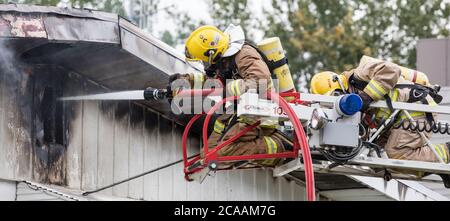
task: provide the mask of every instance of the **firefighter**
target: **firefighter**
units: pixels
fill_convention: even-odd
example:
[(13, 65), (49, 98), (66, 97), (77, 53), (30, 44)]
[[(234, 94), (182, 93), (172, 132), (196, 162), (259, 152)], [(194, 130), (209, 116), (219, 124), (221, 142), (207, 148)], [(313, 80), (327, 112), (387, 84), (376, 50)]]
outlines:
[[(171, 76), (169, 84), (178, 79), (183, 79), (189, 81), (192, 89), (201, 84), (207, 79), (219, 79), (226, 92), (226, 97), (233, 96), (239, 96), (251, 89), (257, 90), (259, 94), (266, 94), (266, 92), (272, 90), (272, 84), (271, 72), (266, 62), (263, 54), (256, 47), (251, 44), (246, 42), (243, 30), (240, 26), (230, 25), (224, 32), (213, 26), (203, 26), (192, 32), (186, 42), (185, 51), (187, 62), (199, 62), (203, 63), (206, 74), (197, 73), (181, 74), (176, 74)], [(219, 156), (231, 156), (280, 153), (285, 151), (286, 143), (277, 135), (276, 130), (278, 122), (275, 124), (268, 124), (262, 125), (251, 131), (223, 149), (218, 152)], [(214, 125), (214, 129), (208, 140), (208, 144), (209, 148), (214, 148), (219, 144), (231, 138), (249, 126), (256, 122), (242, 117), (238, 118), (235, 114), (225, 114), (218, 117)], [(255, 163), (265, 166), (275, 166), (283, 161), (279, 159), (259, 161)], [(265, 82), (266, 88), (260, 83)]]
[[(338, 75), (332, 72), (324, 72), (316, 74), (311, 81), (311, 92), (315, 94), (332, 95), (343, 92), (359, 94), (363, 101), (362, 113), (365, 113), (365, 119), (371, 119), (375, 116), (375, 124), (379, 124), (388, 118), (393, 112), (393, 108), (381, 109), (372, 109), (368, 106), (373, 102), (381, 100), (385, 100), (392, 108), (392, 101), (402, 102), (427, 104), (433, 106), (437, 105), (435, 100), (440, 100), (440, 96), (432, 92), (422, 93), (416, 93), (425, 88), (404, 79), (399, 66), (389, 62), (372, 60), (370, 61), (361, 62), (357, 68)], [(439, 162), (439, 160), (430, 148), (434, 148), (446, 164), (449, 162), (450, 144), (438, 145), (431, 147), (427, 146), (426, 141), (417, 132), (413, 132), (402, 129), (392, 129), (386, 132), (378, 139), (376, 144), (384, 148), (389, 158), (403, 160), (408, 160), (432, 162)], [(414, 112), (410, 115), (419, 122), (428, 122), (433, 121), (435, 116), (421, 112)], [(450, 178), (446, 175), (441, 175), (447, 188), (450, 186)], [(400, 114), (396, 119), (397, 122), (407, 119), (406, 115)], [(431, 137), (431, 133), (426, 133), (427, 138)], [(414, 96), (417, 94), (427, 95), (425, 96)], [(365, 123), (370, 126), (371, 122)]]

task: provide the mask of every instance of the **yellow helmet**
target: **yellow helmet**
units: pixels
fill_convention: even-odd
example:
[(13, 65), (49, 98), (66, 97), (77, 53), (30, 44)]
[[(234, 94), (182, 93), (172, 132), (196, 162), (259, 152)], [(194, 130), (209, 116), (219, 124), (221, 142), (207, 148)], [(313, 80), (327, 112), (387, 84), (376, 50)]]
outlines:
[(203, 26), (192, 32), (186, 42), (185, 54), (188, 61), (201, 61), (205, 63), (211, 64), (215, 63), (216, 59), (223, 55), (228, 48), (230, 40), (230, 36), (221, 31), (217, 28), (213, 26)]
[(325, 71), (327, 72), (322, 72), (314, 75), (311, 81), (311, 93), (316, 94), (324, 95), (328, 95), (332, 92), (337, 89), (342, 89), (340, 85), (339, 81), (335, 81), (333, 78), (337, 76), (343, 84), (346, 91), (348, 88), (348, 82), (345, 76), (343, 75), (339, 75), (333, 72)]

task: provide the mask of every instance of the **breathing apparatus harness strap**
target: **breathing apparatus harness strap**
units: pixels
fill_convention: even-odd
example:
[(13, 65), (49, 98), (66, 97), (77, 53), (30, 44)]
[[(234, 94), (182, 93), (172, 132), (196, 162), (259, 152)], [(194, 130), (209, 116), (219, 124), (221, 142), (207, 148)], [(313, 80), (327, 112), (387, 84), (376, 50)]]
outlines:
[[(230, 57), (224, 58), (219, 59), (216, 64), (213, 65), (208, 69), (206, 71), (207, 76), (212, 77), (216, 75), (216, 71), (218, 70), (220, 78), (225, 79), (231, 79), (238, 73), (237, 69), (237, 65), (235, 61), (235, 55)], [(245, 41), (244, 45), (248, 45), (256, 50), (268, 67), (272, 75), (272, 79), (276, 79), (276, 75), (274, 74), (274, 70), (281, 67), (286, 64), (288, 64), (288, 60), (286, 56), (282, 59), (278, 61), (273, 61), (269, 60), (265, 54), (253, 43), (248, 41)]]
[(231, 128), (237, 123), (238, 123), (238, 119), (237, 114), (233, 114), (233, 115), (229, 120), (228, 124), (217, 141), (218, 143), (222, 141), (224, 137)]
[[(394, 87), (400, 89), (411, 89), (408, 102), (411, 103), (420, 102), (424, 104), (429, 105), (429, 101), (425, 98), (429, 95), (431, 96), (436, 104), (442, 103), (443, 97), (439, 95), (437, 90), (421, 85), (416, 84), (412, 85), (404, 84), (399, 84)], [(431, 124), (433, 121), (434, 123), (434, 118), (432, 114), (430, 113), (426, 113), (425, 112), (427, 121)]]
[(439, 96), (439, 91), (433, 88), (417, 84), (412, 85), (406, 84), (399, 84), (394, 87), (398, 89), (402, 89), (406, 88), (411, 89), (410, 96), (410, 100), (409, 102), (413, 103), (425, 99), (427, 95), (430, 95), (437, 104), (439, 104), (442, 102), (443, 98), (440, 94)]

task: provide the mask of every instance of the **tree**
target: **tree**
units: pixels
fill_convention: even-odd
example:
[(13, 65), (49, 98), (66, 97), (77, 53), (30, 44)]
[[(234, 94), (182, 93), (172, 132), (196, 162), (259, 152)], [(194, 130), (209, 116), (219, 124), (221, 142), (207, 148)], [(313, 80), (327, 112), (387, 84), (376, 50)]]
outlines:
[[(175, 29), (173, 33), (173, 34), (169, 32), (165, 32), (162, 34), (167, 36), (166, 37), (162, 40), (166, 43), (174, 47), (178, 45), (184, 44), (186, 39), (188, 38), (191, 32), (197, 28), (202, 25), (206, 25), (204, 21), (200, 21), (194, 20), (190, 18), (188, 13), (180, 11), (174, 10), (172, 11), (168, 11), (168, 13), (171, 18), (175, 18), (175, 23), (178, 24), (174, 29)], [(168, 39), (168, 35), (170, 35), (172, 39), (172, 41), (165, 41), (164, 39)]]
[(448, 29), (450, 14), (450, 3), (443, 1), (410, 0), (406, 1), (398, 0), (392, 0), (387, 3), (378, 1), (363, 0), (358, 3), (360, 9), (364, 9), (365, 15), (356, 23), (364, 29), (364, 38), (369, 42), (373, 43), (372, 47), (377, 49), (377, 54), (382, 58), (389, 58), (395, 62), (413, 68), (416, 66), (416, 44), (419, 39), (428, 38), (433, 38), (448, 37), (449, 33)]
[(400, 62), (411, 67), (416, 67), (416, 44), (419, 39), (430, 38), (441, 38), (449, 36), (450, 12), (450, 3), (447, 1), (440, 1), (412, 0), (404, 1), (396, 0), (397, 9), (395, 10), (397, 25), (399, 26), (400, 34), (397, 38), (393, 39), (398, 46), (394, 52), (393, 57)]
[(213, 21), (214, 25), (216, 25), (219, 29), (223, 30), (228, 27), (229, 24), (239, 25), (244, 28), (245, 33), (251, 33), (250, 30), (255, 27), (252, 23), (252, 14), (248, 0), (210, 0), (209, 3), (211, 10), (212, 8), (211, 14)]
[(98, 1), (94, 1), (94, 6), (98, 9), (102, 10), (103, 11), (112, 12), (124, 17), (126, 17), (125, 14), (125, 10), (123, 4), (123, 0), (104, 0), (100, 1), (96, 0)]
[(161, 40), (167, 44), (173, 46), (173, 47), (176, 46), (176, 41), (170, 32), (166, 30), (167, 31), (164, 31), (162, 35)]
[[(326, 70), (333, 70), (337, 72), (346, 70), (357, 64), (362, 55), (367, 54), (371, 55), (372, 51), (353, 21), (353, 11), (347, 2), (339, 1), (303, 0), (290, 0), (283, 2), (274, 0), (272, 1), (274, 12), (268, 17), (269, 25), (265, 31), (267, 37), (277, 36), (281, 39), (288, 56), (291, 70), (297, 82), (302, 76), (309, 80), (314, 73)], [(279, 14), (286, 15), (286, 19), (279, 19)]]
[(411, 68), (415, 68), (416, 57), (415, 48), (417, 41), (422, 38), (449, 37), (450, 3), (442, 1), (410, 0), (392, 0), (384, 1), (362, 0), (335, 0), (331, 1), (313, 0), (272, 0), (273, 12), (266, 11), (268, 23), (265, 30), (266, 36), (276, 36), (280, 37), (289, 57), (291, 69), (297, 79), (304, 77), (308, 82), (312, 74), (324, 70), (339, 72), (355, 67), (362, 55), (368, 55), (392, 61)]

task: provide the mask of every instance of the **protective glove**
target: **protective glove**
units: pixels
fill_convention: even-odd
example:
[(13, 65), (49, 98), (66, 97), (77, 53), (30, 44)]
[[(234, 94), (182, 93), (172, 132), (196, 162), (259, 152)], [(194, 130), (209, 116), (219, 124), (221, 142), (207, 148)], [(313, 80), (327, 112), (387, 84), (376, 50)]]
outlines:
[(373, 101), (373, 99), (367, 94), (363, 91), (360, 91), (358, 94), (361, 98), (363, 102), (363, 106), (362, 107), (361, 112), (366, 113), (369, 108), (370, 105)]

